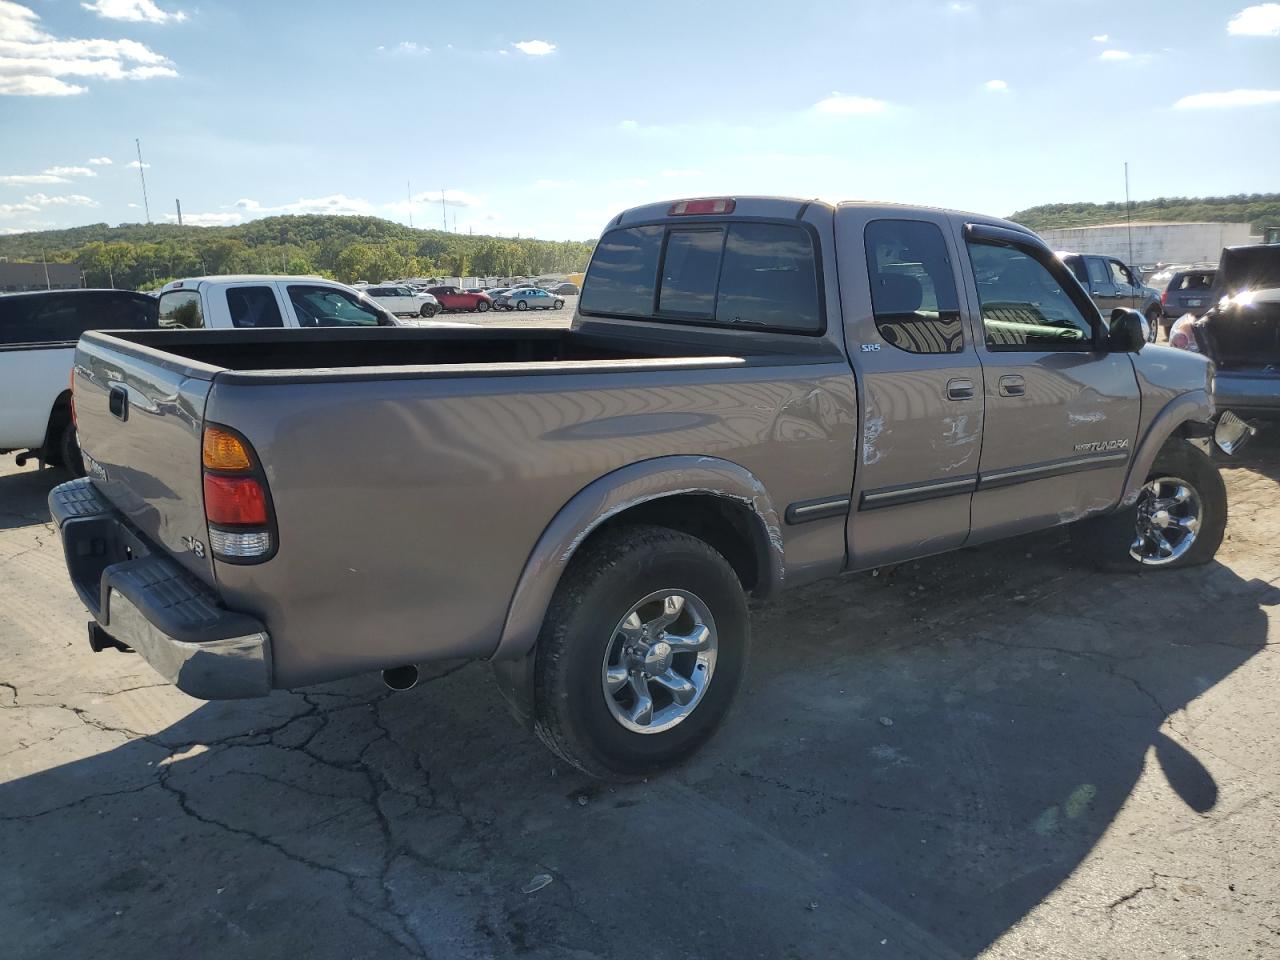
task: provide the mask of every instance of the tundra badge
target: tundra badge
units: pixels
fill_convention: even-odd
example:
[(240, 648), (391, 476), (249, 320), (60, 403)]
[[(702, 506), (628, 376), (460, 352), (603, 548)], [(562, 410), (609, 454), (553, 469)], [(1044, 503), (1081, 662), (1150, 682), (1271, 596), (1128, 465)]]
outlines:
[(1087, 453), (1128, 450), (1129, 442), (1127, 438), (1117, 439), (1079, 443), (1075, 445), (1074, 450), (1079, 453)]

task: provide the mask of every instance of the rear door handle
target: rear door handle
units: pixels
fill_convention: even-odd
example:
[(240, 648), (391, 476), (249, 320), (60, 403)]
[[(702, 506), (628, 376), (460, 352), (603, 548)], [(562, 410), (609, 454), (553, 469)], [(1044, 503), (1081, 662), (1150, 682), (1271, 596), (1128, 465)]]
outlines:
[(1017, 375), (1000, 376), (999, 383), (999, 395), (1007, 397), (1020, 397), (1025, 395), (1026, 389), (1024, 377)]
[(108, 403), (110, 413), (122, 421), (126, 421), (128, 417), (128, 395), (125, 389), (116, 387), (109, 390)]
[(946, 394), (949, 400), (961, 400), (972, 399), (974, 396), (974, 385), (972, 380), (965, 378), (956, 378), (948, 381)]

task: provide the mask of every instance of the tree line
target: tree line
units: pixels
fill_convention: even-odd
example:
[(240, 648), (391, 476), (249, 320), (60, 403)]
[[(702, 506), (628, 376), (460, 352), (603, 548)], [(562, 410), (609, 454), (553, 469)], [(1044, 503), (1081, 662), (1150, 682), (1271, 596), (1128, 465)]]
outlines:
[(303, 215), (272, 217), (228, 227), (200, 227), (171, 224), (97, 224), (74, 228), (0, 236), (0, 259), (75, 264), (82, 270), (86, 286), (112, 286), (124, 289), (151, 289), (173, 279), (193, 276), (241, 273), (284, 274), (317, 274), (345, 282), (382, 280), (419, 276), (529, 276), (585, 270), (594, 243), (466, 235), (412, 228), (379, 218), (365, 216)]
[[(1128, 211), (1133, 221), (1212, 222), (1249, 222), (1252, 232), (1260, 234), (1264, 227), (1280, 226), (1280, 193), (1257, 193), (1215, 197), (1195, 198), (1175, 197), (1133, 202)], [(1092, 203), (1048, 204), (1033, 207), (1013, 213), (1008, 218), (1035, 231), (1050, 229), (1125, 222), (1126, 214), (1125, 203), (1121, 201), (1102, 204)]]

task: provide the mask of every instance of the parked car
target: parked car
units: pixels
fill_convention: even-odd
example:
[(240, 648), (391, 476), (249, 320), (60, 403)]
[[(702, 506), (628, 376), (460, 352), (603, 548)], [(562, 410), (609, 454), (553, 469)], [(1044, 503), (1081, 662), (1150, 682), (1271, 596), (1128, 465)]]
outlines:
[(563, 282), (546, 288), (553, 294), (559, 296), (578, 296), (580, 293), (580, 288), (576, 284), (569, 282)]
[(468, 292), (457, 286), (438, 286), (429, 288), (427, 292), (431, 293), (439, 302), (443, 310), (459, 310), (479, 312), (484, 313), (492, 307), (492, 301), (487, 294), (480, 292)]
[(1144, 285), (1135, 272), (1120, 260), (1112, 257), (1062, 252), (1058, 255), (1081, 283), (1104, 315), (1117, 308), (1135, 309), (1144, 317), (1150, 330), (1150, 339), (1154, 339), (1164, 315), (1159, 290)]
[(363, 292), (336, 282), (313, 276), (231, 275), (182, 279), (165, 285), (160, 296), (160, 326), (191, 329), (262, 328), (301, 328), (323, 326), (396, 326), (397, 322), (391, 314)]
[(146, 294), (112, 289), (86, 289), (13, 293), (0, 296), (0, 420), (0, 453), (18, 452), (16, 460), (20, 467), (31, 459), (64, 468), (77, 477), (83, 474), (68, 386), (75, 345), (81, 334), (90, 329), (155, 329), (158, 325), (158, 300)]
[(1216, 271), (1213, 267), (1174, 272), (1161, 296), (1164, 317), (1171, 321), (1187, 314), (1199, 316), (1208, 310), (1211, 304), (1210, 295)]
[(90, 478), (53, 489), (49, 502), (75, 588), (92, 615), (90, 645), (134, 649), (181, 689), (204, 699), (245, 698), (380, 669), (392, 687), (412, 686), (420, 663), (464, 657), (490, 659), (513, 710), (563, 759), (596, 776), (634, 778), (688, 756), (722, 722), (742, 678), (749, 648), (748, 594), (762, 597), (828, 577), (1069, 523), (1083, 550), (1109, 569), (1158, 571), (1209, 562), (1222, 540), (1229, 505), (1207, 438), (1233, 449), (1248, 429), (1226, 418), (1214, 431), (1210, 363), (1189, 353), (1145, 346), (1138, 314), (1118, 309), (1106, 320), (1081, 285), (1035, 234), (1008, 221), (929, 208), (768, 198), (719, 198), (641, 206), (614, 217), (595, 249), (572, 329), (321, 329), (293, 333), (288, 353), (262, 349), (270, 333), (88, 332), (77, 349), (73, 390)]
[(1217, 407), (1244, 417), (1280, 418), (1280, 245), (1263, 244), (1224, 248), (1212, 285), (1204, 298), (1209, 306), (1198, 319), (1191, 311), (1172, 324), (1169, 341), (1173, 347), (1201, 354), (1214, 362), (1215, 369), (1214, 388)]
[(534, 309), (546, 309), (559, 310), (563, 308), (564, 302), (563, 298), (556, 297), (547, 291), (536, 287), (518, 287), (507, 291), (494, 299), (495, 308), (523, 311)]
[(430, 319), (442, 310), (439, 302), (432, 294), (414, 289), (406, 285), (386, 285), (366, 288), (362, 292), (392, 313), (399, 316), (418, 316)]

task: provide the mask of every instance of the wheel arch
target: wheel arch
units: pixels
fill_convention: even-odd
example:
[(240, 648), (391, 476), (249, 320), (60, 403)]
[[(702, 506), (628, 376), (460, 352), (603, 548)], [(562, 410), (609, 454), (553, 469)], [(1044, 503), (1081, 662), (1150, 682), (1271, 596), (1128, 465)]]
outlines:
[(554, 591), (577, 550), (592, 537), (631, 523), (657, 524), (699, 536), (724, 555), (754, 596), (772, 596), (783, 586), (784, 562), (780, 518), (760, 480), (739, 464), (713, 457), (673, 456), (643, 461), (619, 469), (587, 485), (565, 504), (539, 537), (518, 580), (493, 659), (502, 660), (524, 657), (535, 643)]
[(1139, 443), (1131, 460), (1119, 507), (1129, 507), (1135, 502), (1157, 457), (1169, 440), (1206, 436), (1212, 433), (1213, 404), (1206, 390), (1198, 389), (1180, 395), (1170, 402), (1153, 420)]

